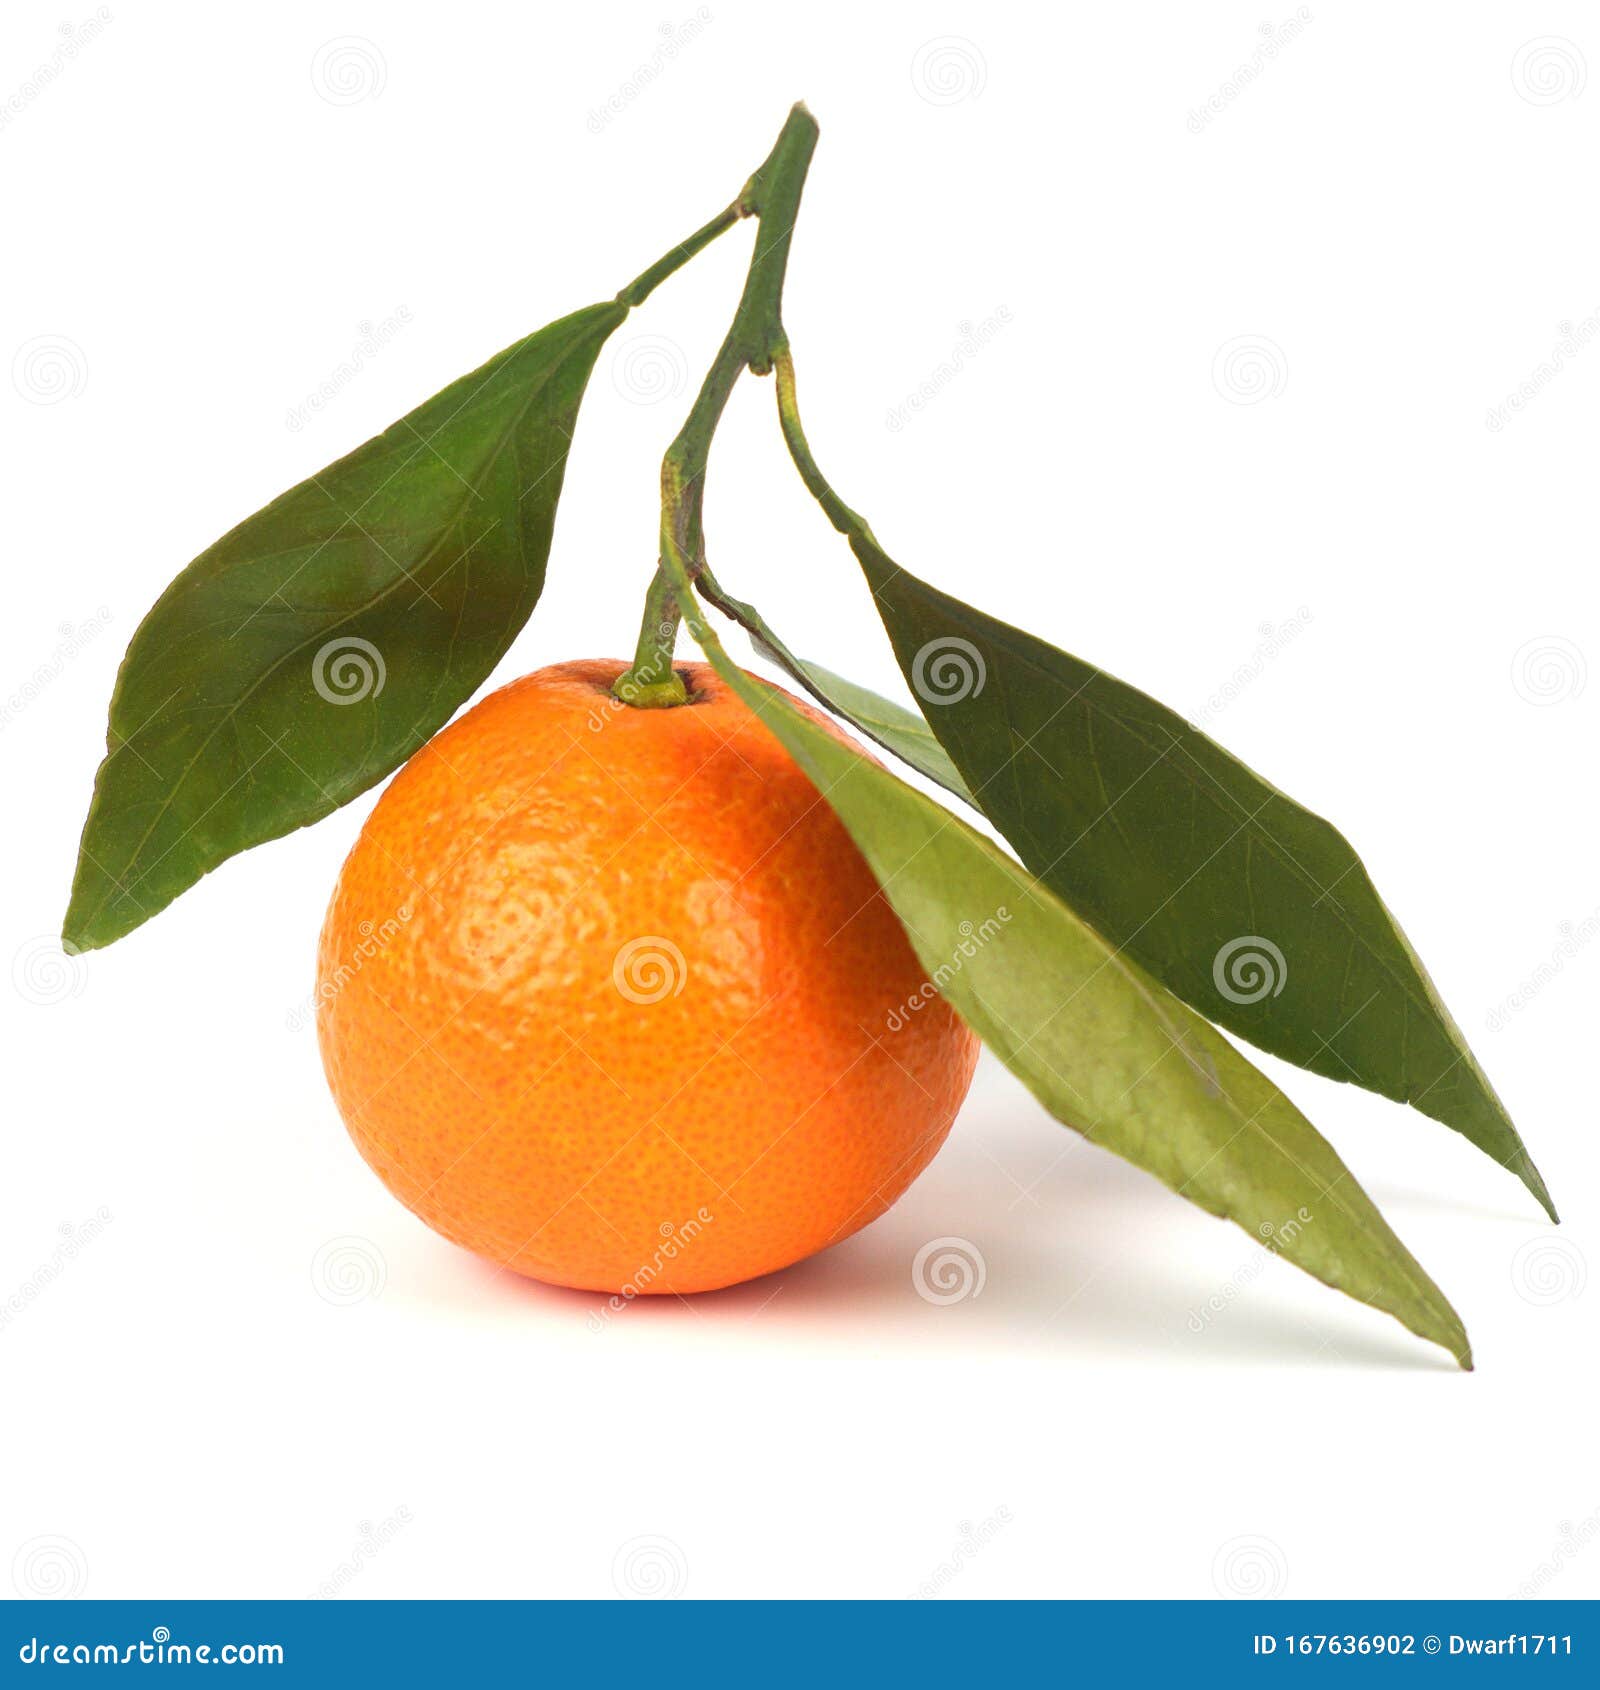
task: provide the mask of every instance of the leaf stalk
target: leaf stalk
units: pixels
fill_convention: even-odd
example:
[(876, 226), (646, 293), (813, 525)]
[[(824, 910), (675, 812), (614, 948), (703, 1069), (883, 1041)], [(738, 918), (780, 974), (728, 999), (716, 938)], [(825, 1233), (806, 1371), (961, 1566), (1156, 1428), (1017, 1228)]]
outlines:
[(618, 302), (631, 308), (643, 303), (661, 283), (686, 264), (713, 241), (748, 214), (742, 195), (693, 234), (654, 263), (616, 296)]

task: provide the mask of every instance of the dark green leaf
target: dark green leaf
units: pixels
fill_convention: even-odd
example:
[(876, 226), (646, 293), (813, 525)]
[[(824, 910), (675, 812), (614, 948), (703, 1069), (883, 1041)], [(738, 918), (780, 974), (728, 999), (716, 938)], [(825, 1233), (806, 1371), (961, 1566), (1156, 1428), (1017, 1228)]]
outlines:
[(202, 553), (169, 587), (134, 634), (112, 697), (108, 741), (83, 837), (64, 938), (79, 949), (106, 945), (130, 931), (235, 853), (316, 820), (381, 779), (428, 739), (486, 678), (530, 613), (540, 594), (571, 433), (595, 357), (627, 308), (607, 302), (551, 323), (444, 390), (365, 445), (279, 497)]
[(1146, 1170), (1213, 1215), (1224, 1216), (1312, 1275), (1401, 1321), (1470, 1367), (1470, 1350), (1460, 1320), (1329, 1146), (1297, 1109), (1216, 1030), (1110, 945), (1059, 898), (957, 817), (836, 739), (735, 666), (696, 613), (686, 580), (678, 583), (692, 629), (718, 673), (756, 710), (833, 807), (874, 870), (932, 982), (1056, 1118)]
[(1335, 828), (1273, 787), (1172, 711), (1126, 684), (933, 588), (891, 562), (865, 529), (850, 536), (903, 669), (940, 740), (988, 815), (1036, 875), (1187, 1003), (1264, 1049), (1319, 1073), (1407, 1102), (1456, 1130), (1517, 1175), (1555, 1218), (1547, 1190), (1505, 1110), (1355, 852)]
[(745, 629), (757, 651), (786, 671), (819, 702), (924, 775), (976, 808), (976, 802), (951, 761), (921, 715), (791, 653), (754, 607), (725, 593), (707, 568), (698, 578), (701, 595)]

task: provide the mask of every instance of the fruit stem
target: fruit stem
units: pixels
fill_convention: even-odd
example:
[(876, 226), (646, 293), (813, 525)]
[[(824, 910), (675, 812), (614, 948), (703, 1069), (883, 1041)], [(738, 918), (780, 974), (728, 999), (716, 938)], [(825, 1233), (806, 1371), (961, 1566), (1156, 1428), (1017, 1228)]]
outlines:
[[(685, 423), (664, 456), (661, 474), (662, 500), (659, 542), (661, 557), (674, 560), (692, 582), (704, 562), (702, 514), (704, 477), (711, 442), (732, 390), (745, 370), (767, 375), (788, 349), (780, 309), (789, 249), (805, 179), (818, 137), (817, 124), (802, 102), (793, 108), (768, 158), (746, 184), (734, 206), (740, 216), (754, 216), (760, 223), (749, 269), (732, 324), (705, 377)], [(612, 687), (620, 700), (643, 708), (683, 704), (688, 697), (671, 664), (682, 610), (666, 568), (659, 562), (648, 595), (634, 662)]]
[(688, 702), (688, 691), (672, 664), (675, 637), (681, 613), (676, 595), (664, 571), (657, 568), (647, 595), (633, 666), (614, 682), (612, 692), (624, 703), (641, 708), (673, 707)]

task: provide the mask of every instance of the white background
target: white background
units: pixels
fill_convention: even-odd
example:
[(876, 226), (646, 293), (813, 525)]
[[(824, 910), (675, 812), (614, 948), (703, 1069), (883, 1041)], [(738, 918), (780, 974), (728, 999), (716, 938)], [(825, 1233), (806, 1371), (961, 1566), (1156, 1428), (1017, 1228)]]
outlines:
[[(348, 1595), (909, 1594), (933, 1580), (949, 1595), (1496, 1595), (1600, 1589), (1596, 1390), (1596, 711), (1600, 244), (1593, 215), (1600, 21), (1583, 5), (1320, 5), (1287, 34), (1288, 6), (730, 6), (540, 6), (119, 4), (74, 56), (59, 48), (90, 7), (23, 0), (0, 19), (0, 228), (5, 875), (0, 880), (6, 1103), (0, 1218), (5, 1465), (0, 1550), (17, 1589), (105, 1595)], [(167, 579), (229, 525), (533, 326), (613, 291), (732, 196), (802, 95), (824, 130), (794, 248), (788, 306), (813, 444), (836, 483), (907, 565), (1161, 695), (1352, 836), (1510, 1105), (1566, 1216), (1554, 1233), (1519, 1186), (1448, 1130), (1380, 1099), (1265, 1063), (1328, 1134), (1464, 1315), (1478, 1355), (1474, 1376), (1069, 1135), (987, 1062), (945, 1152), (888, 1218), (774, 1280), (587, 1325), (598, 1299), (497, 1278), (401, 1210), (358, 1159), (328, 1098), (304, 1004), (324, 902), (371, 799), (224, 868), (116, 948), (70, 962), (53, 951), (119, 653)], [(497, 677), (629, 646), (652, 559), (655, 466), (727, 321), (749, 248), (739, 231), (664, 288), (601, 356), (572, 457), (545, 598)], [(902, 689), (857, 571), (781, 458), (766, 383), (737, 394), (714, 456), (707, 517), (717, 568), (803, 651), (888, 692)], [(982, 1295), (933, 1307), (911, 1285), (917, 1248), (951, 1234), (982, 1252)], [(404, 320), (352, 382), (335, 378), (364, 329)], [(967, 327), (1008, 315), (976, 357), (955, 357)], [(357, 1294), (341, 1302), (326, 1269), (338, 1239)], [(289, 414), (326, 383), (334, 395), (296, 429)]]

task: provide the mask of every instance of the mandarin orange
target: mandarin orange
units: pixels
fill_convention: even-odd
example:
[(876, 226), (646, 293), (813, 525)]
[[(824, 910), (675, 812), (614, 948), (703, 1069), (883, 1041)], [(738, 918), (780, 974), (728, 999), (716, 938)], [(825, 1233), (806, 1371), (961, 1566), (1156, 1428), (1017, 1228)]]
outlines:
[(692, 702), (673, 708), (628, 708), (610, 695), (622, 663), (587, 660), (540, 670), (492, 694), (416, 753), (381, 796), (341, 872), (319, 945), (318, 1031), (329, 1083), (356, 1146), (397, 1197), (439, 1233), (503, 1267), (556, 1284), (630, 1295), (711, 1290), (782, 1268), (852, 1234), (890, 1206), (937, 1152), (968, 1089), (977, 1040), (942, 999), (931, 996), (904, 930), (838, 818), (756, 716), (703, 664), (681, 669)]

